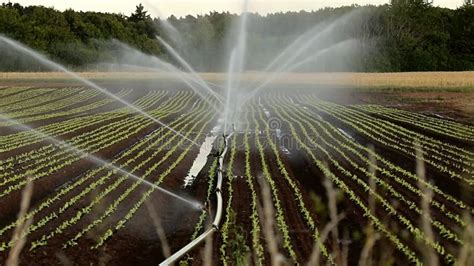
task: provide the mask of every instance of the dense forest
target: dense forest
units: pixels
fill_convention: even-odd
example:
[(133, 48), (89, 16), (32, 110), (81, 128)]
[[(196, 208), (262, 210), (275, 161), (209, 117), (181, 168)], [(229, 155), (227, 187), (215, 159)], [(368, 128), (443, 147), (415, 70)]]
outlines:
[[(355, 10), (359, 11), (357, 23), (350, 21), (338, 34), (345, 38), (353, 38), (375, 42), (376, 49), (357, 62), (351, 65), (351, 70), (376, 72), (389, 71), (439, 71), (474, 70), (474, 6), (465, 5), (455, 10), (435, 7), (420, 0), (392, 0), (390, 4), (379, 6), (351, 6), (336, 8), (326, 8), (311, 12), (303, 11), (271, 14), (264, 16), (249, 13), (248, 46), (249, 55), (246, 66), (248, 70), (262, 69), (270, 57), (274, 56), (299, 35), (319, 24), (326, 23)], [(116, 44), (120, 42), (150, 55), (155, 55), (171, 60), (166, 50), (156, 37), (160, 36), (172, 43), (183, 56), (199, 71), (219, 71), (224, 69), (230, 36), (235, 35), (231, 29), (237, 15), (233, 14), (212, 12), (206, 15), (179, 17), (170, 16), (165, 23), (157, 18), (152, 18), (142, 5), (137, 6), (137, 10), (131, 15), (90, 12), (80, 12), (69, 10), (63, 12), (50, 8), (39, 6), (31, 6), (25, 7), (18, 4), (4, 3), (0, 8), (0, 34), (18, 41), (73, 69), (85, 69), (103, 62), (116, 63), (120, 48)], [(13, 51), (0, 42), (0, 71), (42, 70), (41, 66), (26, 58), (20, 57)], [(337, 66), (333, 66), (324, 70), (337, 71), (349, 70)], [(170, 25), (180, 33), (172, 36), (167, 29)]]

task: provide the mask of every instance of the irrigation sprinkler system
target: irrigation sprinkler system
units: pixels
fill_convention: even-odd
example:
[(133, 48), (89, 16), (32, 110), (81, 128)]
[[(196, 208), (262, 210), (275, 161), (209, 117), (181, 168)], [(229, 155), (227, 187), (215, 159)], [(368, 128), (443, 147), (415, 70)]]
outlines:
[[(203, 242), (206, 238), (214, 233), (219, 231), (219, 225), (222, 218), (223, 208), (223, 199), (221, 190), (222, 188), (224, 160), (226, 154), (228, 149), (228, 145), (230, 137), (235, 133), (232, 132), (228, 135), (224, 135), (224, 147), (222, 152), (219, 156), (218, 167), (218, 172), (217, 170), (218, 177), (215, 191), (217, 199), (217, 207), (215, 216), (213, 221), (212, 226), (195, 239), (182, 248), (178, 251), (159, 264), (161, 266), (170, 265), (175, 263), (176, 261), (189, 252), (194, 248)], [(211, 212), (210, 207), (208, 212)]]

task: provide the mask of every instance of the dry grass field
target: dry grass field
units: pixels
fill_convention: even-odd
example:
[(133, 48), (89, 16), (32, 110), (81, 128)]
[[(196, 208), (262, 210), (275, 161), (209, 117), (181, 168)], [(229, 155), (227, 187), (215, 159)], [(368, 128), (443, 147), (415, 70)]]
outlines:
[[(284, 84), (299, 84), (306, 85), (310, 84), (319, 85), (329, 85), (349, 87), (388, 88), (463, 88), (465, 89), (474, 88), (474, 71), (470, 72), (420, 72), (398, 73), (280, 73), (273, 81), (273, 83)], [(175, 74), (164, 72), (151, 72), (83, 72), (77, 73), (82, 77), (95, 80), (118, 80), (167, 79), (173, 79)], [(60, 72), (20, 73), (11, 72), (7, 73), (0, 73), (0, 82), (38, 80), (53, 81), (66, 80), (70, 78), (65, 74)], [(251, 82), (265, 79), (270, 77), (270, 74), (258, 72), (249, 72), (242, 75), (243, 80)], [(226, 75), (222, 73), (200, 73), (204, 80), (215, 82), (225, 81)]]

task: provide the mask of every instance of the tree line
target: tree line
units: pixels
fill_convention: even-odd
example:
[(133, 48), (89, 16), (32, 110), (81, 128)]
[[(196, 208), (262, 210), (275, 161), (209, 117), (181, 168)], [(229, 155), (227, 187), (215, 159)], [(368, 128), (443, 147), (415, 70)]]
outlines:
[[(388, 72), (411, 71), (451, 71), (474, 70), (474, 7), (467, 4), (455, 10), (437, 7), (422, 0), (392, 0), (390, 4), (375, 6), (348, 6), (337, 8), (326, 8), (310, 12), (304, 11), (269, 14), (265, 16), (257, 14), (249, 14), (248, 43), (248, 59), (246, 65), (246, 70), (258, 70), (263, 68), (268, 61), (299, 36), (316, 25), (334, 20), (356, 10), (360, 12), (357, 23), (351, 22), (338, 32), (339, 38), (353, 38), (363, 40), (376, 40), (376, 48), (351, 65), (352, 71)], [(72, 10), (61, 11), (41, 6), (23, 6), (19, 4), (5, 3), (0, 6), (0, 33), (24, 44), (73, 69), (84, 69), (98, 63), (106, 62), (115, 63), (120, 51), (108, 40), (116, 40), (132, 47), (144, 53), (172, 60), (167, 51), (155, 36), (159, 36), (171, 43), (198, 71), (220, 71), (225, 69), (231, 37), (237, 33), (232, 30), (237, 15), (226, 12), (222, 13), (214, 12), (204, 15), (179, 17), (171, 16), (164, 23), (158, 18), (152, 18), (141, 4), (131, 15), (91, 12), (80, 12)], [(13, 51), (0, 42), (0, 71), (43, 70), (44, 67), (28, 58), (20, 57)], [(332, 64), (323, 70), (338, 71), (346, 71), (341, 65)], [(168, 34), (177, 30), (180, 34)]]

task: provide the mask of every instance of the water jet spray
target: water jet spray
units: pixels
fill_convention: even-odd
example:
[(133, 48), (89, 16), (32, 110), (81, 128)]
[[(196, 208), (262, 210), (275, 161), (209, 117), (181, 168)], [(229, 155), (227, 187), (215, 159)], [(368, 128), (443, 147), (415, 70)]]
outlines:
[(48, 59), (44, 56), (34, 51), (22, 44), (18, 42), (8, 38), (0, 34), (0, 42), (5, 43), (14, 49), (27, 55), (35, 59), (41, 63), (53, 69), (58, 70), (83, 83), (105, 94), (115, 100), (127, 106), (138, 113), (145, 117), (162, 126), (172, 131), (178, 135), (182, 138), (194, 145), (199, 147), (199, 145), (185, 136), (149, 114), (132, 104), (126, 101), (103, 88), (92, 82), (70, 71), (63, 66)]
[(76, 147), (58, 139), (54, 137), (48, 135), (21, 123), (13, 119), (8, 118), (1, 114), (0, 115), (0, 120), (4, 120), (10, 123), (16, 124), (15, 127), (19, 127), (24, 130), (33, 132), (33, 133), (38, 135), (45, 139), (45, 141), (49, 141), (57, 144), (62, 145), (70, 149), (74, 152), (85, 158), (85, 159), (98, 164), (111, 170), (117, 171), (128, 178), (141, 182), (141, 184), (151, 187), (167, 195), (183, 202), (191, 206), (195, 209), (199, 210), (201, 208), (201, 204), (187, 199), (154, 184), (119, 167), (96, 156), (88, 153)]

